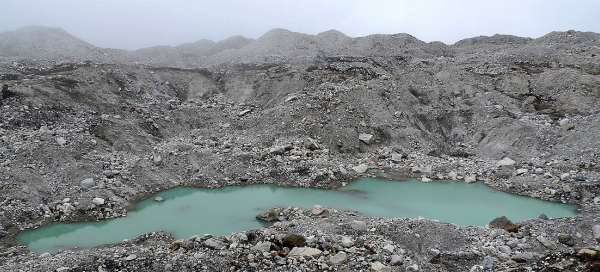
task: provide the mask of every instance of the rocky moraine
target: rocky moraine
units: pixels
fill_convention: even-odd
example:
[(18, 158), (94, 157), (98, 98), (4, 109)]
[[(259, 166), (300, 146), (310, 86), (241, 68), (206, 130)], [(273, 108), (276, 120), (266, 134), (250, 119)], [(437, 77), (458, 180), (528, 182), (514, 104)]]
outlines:
[[(131, 51), (98, 48), (57, 29), (33, 27), (0, 34), (0, 271), (600, 271), (600, 34), (585, 32), (553, 32), (535, 39), (503, 35), (469, 38), (452, 45), (437, 42), (425, 43), (407, 34), (379, 35), (351, 38), (332, 30), (314, 36), (276, 29), (255, 40), (238, 37), (194, 47), (163, 47)], [(71, 249), (40, 253), (18, 243), (16, 236), (22, 231), (55, 222), (79, 222), (126, 216), (131, 203), (176, 186), (218, 188), (230, 185), (270, 184), (299, 187), (336, 188), (362, 177), (397, 179), (415, 178), (423, 182), (480, 182), (500, 191), (577, 205), (578, 215), (570, 218), (549, 218), (544, 215), (517, 223), (496, 213), (488, 226), (460, 226), (419, 218), (373, 218), (348, 209), (279, 207), (263, 211), (257, 217), (270, 222), (267, 227), (220, 236), (203, 233), (181, 240), (166, 232), (150, 232), (123, 242), (91, 248)]]

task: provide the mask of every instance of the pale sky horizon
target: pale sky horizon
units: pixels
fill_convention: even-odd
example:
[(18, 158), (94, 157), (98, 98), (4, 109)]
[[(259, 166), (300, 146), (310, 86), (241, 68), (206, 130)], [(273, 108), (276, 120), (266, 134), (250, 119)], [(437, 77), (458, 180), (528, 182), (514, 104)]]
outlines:
[(600, 1), (596, 0), (515, 0), (493, 1), (464, 0), (460, 1), (440, 0), (421, 0), (417, 1), (401, 0), (307, 0), (303, 1), (283, 0), (257, 0), (253, 1), (233, 0), (207, 1), (181, 0), (87, 0), (3, 0), (0, 16), (0, 32), (9, 31), (22, 27), (34, 25), (58, 27), (94, 45), (111, 48), (132, 49), (160, 45), (175, 45), (205, 39), (218, 41), (234, 35), (256, 38), (275, 27), (303, 33), (316, 34), (333, 28), (353, 37), (379, 34), (408, 33), (426, 42), (439, 41), (450, 44), (462, 39), (481, 35), (508, 34), (536, 38), (553, 31), (571, 30), (600, 32)]

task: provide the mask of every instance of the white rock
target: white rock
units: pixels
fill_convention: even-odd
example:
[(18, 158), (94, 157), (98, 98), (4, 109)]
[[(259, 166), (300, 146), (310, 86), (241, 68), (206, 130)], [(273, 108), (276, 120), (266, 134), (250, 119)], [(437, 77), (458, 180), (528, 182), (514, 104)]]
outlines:
[(369, 144), (373, 143), (374, 139), (374, 136), (372, 134), (362, 133), (360, 134), (359, 135), (359, 140), (365, 143), (365, 144)]
[(406, 266), (406, 271), (419, 271), (419, 266), (416, 264), (412, 264), (414, 265), (411, 265), (407, 267)]
[(593, 203), (596, 205), (600, 205), (600, 196), (598, 196), (593, 199)]
[(522, 175), (527, 173), (528, 171), (528, 169), (521, 168), (516, 170), (516, 175)]
[(59, 145), (63, 146), (68, 142), (62, 137), (58, 137), (57, 136), (56, 141)]
[(344, 263), (347, 259), (347, 255), (345, 252), (341, 251), (336, 254), (332, 256), (331, 256), (329, 260), (331, 264), (336, 265), (338, 265)]
[(352, 247), (354, 245), (354, 241), (349, 237), (348, 236), (344, 236), (341, 238), (341, 242), (344, 247), (349, 248), (347, 247)]
[(391, 268), (386, 266), (380, 262), (373, 262), (370, 267), (370, 271), (377, 272), (386, 272), (391, 271)]
[(464, 177), (464, 182), (467, 183), (473, 183), (477, 182), (477, 176), (474, 174), (470, 175), (468, 175)]
[(154, 201), (159, 202), (165, 201), (164, 200), (161, 196), (157, 196), (154, 198)]
[(105, 202), (106, 201), (102, 198), (98, 197), (94, 198), (93, 197), (92, 203), (98, 206), (103, 205)]
[(398, 255), (392, 255), (391, 257), (390, 264), (393, 266), (401, 265), (404, 261), (404, 256)]
[(560, 175), (560, 179), (563, 181), (565, 181), (569, 179), (570, 175), (569, 173), (564, 173)]
[(500, 167), (503, 166), (511, 166), (515, 164), (516, 162), (513, 160), (507, 157), (504, 158), (496, 163), (496, 165)]
[(455, 171), (452, 171), (447, 174), (449, 175), (447, 175), (450, 180), (456, 180), (458, 175), (457, 174)]
[(592, 231), (593, 237), (596, 241), (600, 243), (600, 225), (595, 225), (593, 226), (592, 227)]
[(383, 248), (385, 250), (391, 253), (393, 253), (394, 252), (396, 247), (394, 245), (390, 244), (386, 244)]
[(238, 117), (241, 117), (251, 112), (253, 110), (249, 109), (245, 109), (247, 110), (244, 110), (238, 113)]
[(352, 167), (353, 170), (358, 173), (365, 173), (368, 169), (369, 168), (367, 164), (362, 164)]
[(299, 256), (306, 257), (315, 256), (320, 255), (322, 251), (318, 249), (309, 247), (295, 247), (289, 252), (288, 257), (301, 257)]
[(133, 254), (128, 255), (125, 259), (127, 261), (131, 261), (137, 259), (137, 255)]
[(421, 178), (422, 183), (423, 182), (431, 182), (432, 180), (431, 179), (424, 176)]

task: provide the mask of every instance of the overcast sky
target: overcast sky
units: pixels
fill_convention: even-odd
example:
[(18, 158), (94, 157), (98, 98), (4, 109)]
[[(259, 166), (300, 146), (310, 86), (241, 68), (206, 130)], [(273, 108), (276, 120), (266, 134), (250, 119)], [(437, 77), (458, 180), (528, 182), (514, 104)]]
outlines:
[(466, 37), (499, 33), (533, 37), (537, 37), (554, 30), (576, 30), (600, 32), (600, 0), (412, 0), (217, 0), (213, 1), (195, 0), (0, 0), (0, 31), (12, 30), (22, 26), (37, 25), (60, 27), (77, 36), (98, 46), (131, 49), (155, 45), (171, 45), (203, 39), (220, 40), (233, 35), (239, 35), (256, 38), (272, 28), (285, 28), (294, 31), (314, 34), (331, 29), (337, 29), (351, 36), (360, 36), (377, 33), (409, 33), (424, 41), (440, 41), (451, 43)]

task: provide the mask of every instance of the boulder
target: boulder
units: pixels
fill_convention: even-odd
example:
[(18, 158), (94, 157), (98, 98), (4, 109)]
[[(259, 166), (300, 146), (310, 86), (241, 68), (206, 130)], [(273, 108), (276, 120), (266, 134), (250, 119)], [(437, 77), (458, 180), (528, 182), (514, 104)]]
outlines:
[(347, 259), (347, 255), (345, 252), (341, 251), (336, 254), (332, 256), (331, 256), (329, 260), (331, 264), (336, 265), (338, 265), (344, 263)]
[(574, 237), (568, 234), (566, 234), (562, 233), (564, 234), (559, 234), (558, 239), (558, 240), (560, 243), (565, 245), (571, 247), (575, 246), (576, 243)]
[(374, 136), (371, 134), (364, 133), (360, 133), (359, 136), (359, 140), (366, 144), (372, 144), (374, 141)]
[(353, 230), (360, 231), (367, 231), (368, 229), (367, 225), (364, 221), (354, 220), (350, 223), (350, 225)]
[(304, 247), (306, 244), (306, 240), (302, 235), (296, 234), (287, 234), (281, 239), (282, 241), (282, 245), (285, 247), (291, 248), (298, 247)]
[(257, 215), (256, 214), (256, 219), (267, 222), (275, 222), (279, 221), (280, 213), (284, 210), (281, 208), (273, 208), (269, 210), (264, 212)]
[(309, 247), (295, 247), (288, 253), (287, 257), (308, 257), (320, 255), (322, 251), (318, 249)]
[(354, 245), (354, 241), (349, 237), (347, 236), (343, 236), (341, 239), (341, 243), (344, 247), (348, 248), (353, 246)]
[(93, 178), (85, 178), (87, 179), (83, 179), (80, 183), (80, 186), (87, 189), (92, 187), (96, 184)]
[(56, 140), (57, 144), (61, 146), (64, 146), (67, 142), (65, 138), (63, 137), (57, 137)]
[(474, 174), (470, 175), (468, 175), (464, 177), (464, 182), (467, 183), (473, 183), (477, 182), (477, 176)]
[(397, 163), (401, 162), (403, 159), (403, 155), (398, 153), (392, 153), (391, 156), (391, 161)]
[(210, 238), (206, 240), (203, 243), (204, 246), (212, 249), (216, 249), (218, 250), (225, 249), (227, 246), (228, 245), (224, 242), (215, 238)]
[(556, 250), (557, 249), (557, 245), (553, 242), (548, 239), (545, 235), (540, 235), (535, 238), (545, 247), (552, 250)]
[(271, 247), (272, 243), (268, 241), (264, 241), (262, 242), (258, 242), (254, 247), (253, 245), (252, 249), (260, 252), (269, 252)]
[(104, 199), (99, 197), (96, 197), (92, 199), (92, 203), (97, 206), (103, 205), (105, 204), (105, 200)]
[(517, 169), (515, 173), (517, 175), (522, 175), (527, 173), (528, 171), (528, 170), (524, 168), (519, 168), (521, 169)]
[(370, 270), (370, 271), (375, 272), (387, 272), (391, 271), (391, 268), (385, 265), (380, 262), (373, 262), (375, 263), (371, 263)]
[(390, 265), (395, 266), (401, 265), (404, 261), (404, 256), (400, 255), (393, 255), (391, 256)]
[(311, 214), (317, 216), (322, 214), (325, 213), (326, 209), (323, 208), (319, 205), (314, 205), (312, 209), (311, 210)]
[(517, 224), (515, 224), (506, 217), (502, 216), (494, 219), (488, 224), (490, 228), (503, 229), (509, 232), (518, 232), (520, 226)]
[(600, 243), (600, 225), (595, 225), (593, 226), (592, 227), (592, 231), (593, 237), (596, 241)]
[(498, 167), (511, 166), (515, 165), (516, 162), (513, 160), (507, 157), (504, 158), (496, 163), (496, 164)]
[(351, 168), (356, 172), (361, 174), (366, 172), (368, 169), (369, 168), (367, 164), (362, 164), (358, 165)]

